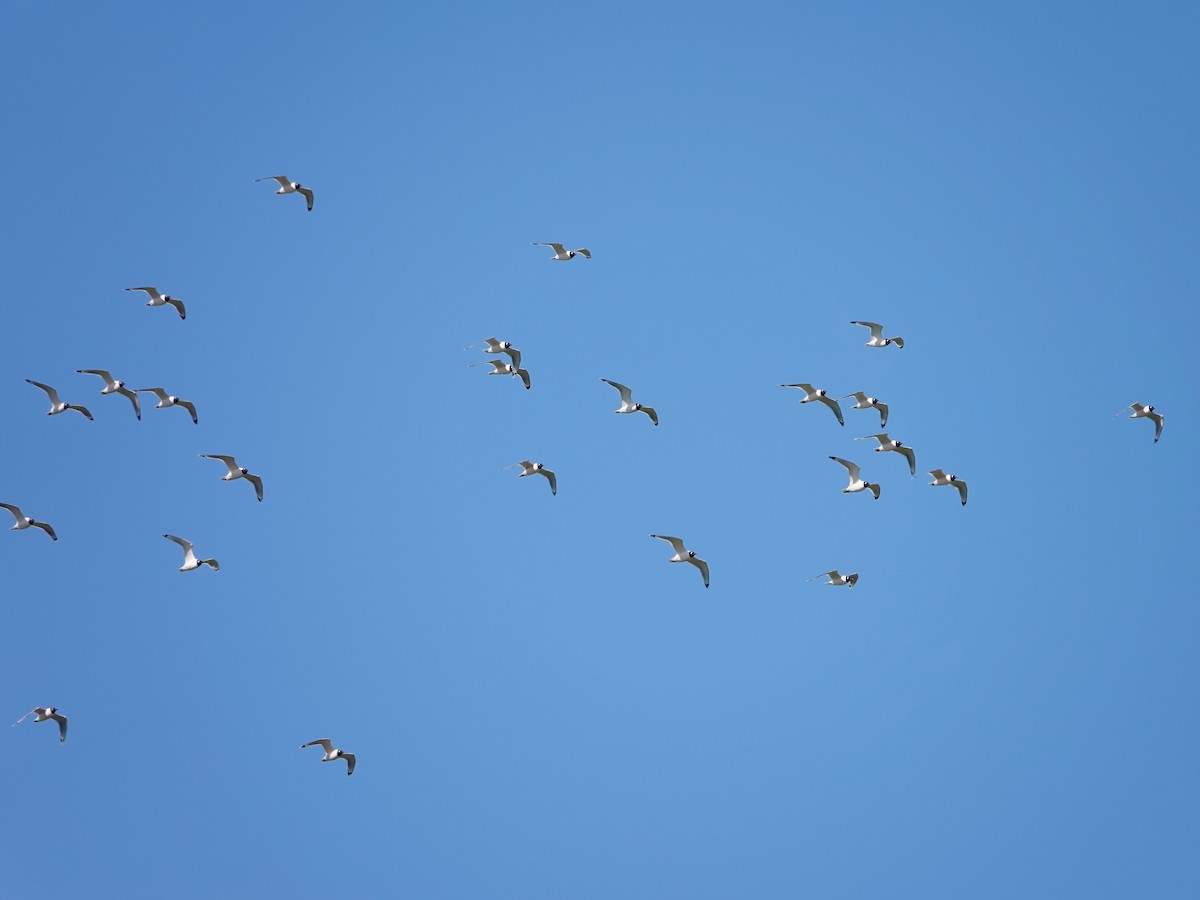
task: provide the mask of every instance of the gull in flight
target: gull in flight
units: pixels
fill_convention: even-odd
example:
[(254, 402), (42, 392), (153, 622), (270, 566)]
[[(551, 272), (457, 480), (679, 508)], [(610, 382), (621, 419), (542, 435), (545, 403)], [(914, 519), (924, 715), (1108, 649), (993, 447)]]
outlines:
[(624, 385), (604, 378), (599, 379), (618, 390), (621, 398), (621, 407), (613, 412), (620, 414), (625, 413), (644, 412), (657, 427), (660, 422), (654, 409), (632, 401), (631, 389)]
[(674, 556), (668, 561), (672, 563), (683, 562), (689, 563), (697, 567), (702, 575), (705, 588), (710, 586), (709, 569), (706, 561), (697, 557), (695, 553), (686, 548), (682, 538), (652, 534), (649, 537), (669, 542), (675, 551)]
[(300, 746), (300, 750), (315, 745), (319, 745), (324, 749), (325, 753), (321, 761), (324, 762), (334, 761), (338, 759), (344, 759), (347, 764), (347, 775), (352, 775), (355, 767), (356, 759), (355, 755), (333, 747), (330, 739), (324, 738), (309, 742)]
[(56, 707), (40, 708), (35, 708), (12, 724), (14, 725), (19, 724), (31, 715), (35, 716), (34, 723), (44, 722), (52, 719), (58, 723), (60, 735), (60, 743), (65, 743), (67, 731), (67, 717), (60, 715)]
[(899, 441), (892, 440), (886, 433), (861, 437), (854, 440), (860, 440), (875, 439), (881, 445), (875, 448), (875, 452), (896, 452), (905, 456), (908, 460), (911, 477), (915, 477), (916, 469), (915, 454), (912, 448)]
[(510, 342), (497, 340), (495, 337), (490, 337), (464, 348), (466, 350), (472, 349), (481, 343), (488, 344), (482, 352), (490, 354), (504, 353), (509, 356), (514, 367), (519, 367), (521, 360), (521, 351), (513, 347)]
[(230, 481), (245, 477), (255, 488), (258, 501), (261, 502), (263, 498), (263, 485), (260, 476), (250, 473), (248, 469), (237, 466), (234, 456), (221, 455), (199, 454), (203, 458), (216, 459), (224, 462), (228, 470), (226, 475), (221, 477), (223, 481)]
[(798, 402), (802, 404), (814, 401), (820, 401), (830, 408), (835, 415), (840, 425), (844, 425), (843, 415), (840, 406), (837, 401), (829, 397), (824, 389), (815, 389), (811, 384), (801, 383), (797, 384), (784, 384), (779, 386), (790, 388), (797, 388), (803, 390), (806, 396)]
[(100, 393), (103, 395), (107, 394), (118, 393), (129, 398), (133, 405), (136, 417), (140, 421), (141, 415), (140, 402), (135, 393), (124, 386), (125, 382), (113, 378), (108, 370), (77, 370), (77, 373), (97, 375), (105, 381), (105, 386)]
[(501, 471), (512, 468), (516, 466), (521, 466), (523, 470), (518, 477), (524, 477), (533, 474), (541, 475), (548, 479), (552, 491), (552, 495), (556, 495), (557, 486), (555, 473), (545, 468), (541, 462), (533, 462), (525, 460), (502, 468)]
[(208, 565), (215, 572), (220, 570), (219, 562), (215, 559), (198, 559), (194, 553), (192, 542), (173, 535), (163, 533), (163, 537), (176, 543), (183, 548), (184, 556), (184, 564), (178, 571), (183, 572), (199, 569), (202, 565)]
[(833, 456), (828, 457), (846, 467), (849, 474), (849, 485), (841, 492), (845, 493), (858, 492), (865, 490), (870, 490), (875, 500), (879, 500), (880, 490), (880, 485), (867, 482), (861, 479), (859, 466), (853, 462)]
[(145, 392), (149, 392), (153, 393), (158, 397), (160, 402), (154, 407), (157, 409), (168, 408), (174, 406), (179, 406), (189, 412), (195, 424), (198, 424), (198, 419), (195, 407), (192, 402), (184, 400), (174, 395), (169, 395), (162, 387), (153, 387), (144, 389), (136, 389), (138, 393)]
[(278, 195), (296, 193), (303, 195), (306, 200), (308, 211), (312, 211), (313, 207), (314, 197), (312, 190), (296, 182), (292, 182), (286, 175), (278, 175), (255, 179), (256, 182), (275, 180), (281, 187), (274, 193)]
[(32, 527), (36, 527), (42, 530), (50, 536), (56, 542), (58, 539), (53, 527), (46, 523), (35, 520), (24, 515), (20, 508), (14, 505), (6, 503), (0, 503), (0, 507), (8, 510), (15, 518), (15, 523), (11, 528), (12, 531), (23, 530)]
[(1129, 418), (1133, 419), (1145, 417), (1151, 419), (1155, 424), (1155, 433), (1154, 442), (1157, 443), (1161, 435), (1163, 427), (1164, 419), (1163, 415), (1155, 412), (1155, 407), (1151, 405), (1143, 405), (1139, 403), (1135, 403), (1125, 408), (1133, 410), (1133, 414)]
[(856, 398), (856, 404), (851, 408), (856, 409), (863, 409), (874, 408), (879, 412), (881, 420), (880, 427), (886, 427), (889, 408), (887, 404), (883, 403), (876, 398), (866, 396), (865, 393), (860, 391), (838, 399), (843, 400), (852, 397)]
[(842, 576), (837, 569), (814, 576), (807, 581), (812, 581), (818, 579), (827, 577), (831, 580), (825, 582), (826, 585), (835, 586), (846, 586), (853, 588), (859, 578), (859, 573), (852, 573)]
[(519, 376), (527, 390), (531, 388), (530, 376), (526, 369), (517, 367), (514, 363), (506, 363), (500, 360), (491, 360), (473, 364), (468, 367), (474, 367), (482, 365), (490, 365), (494, 367), (487, 375), (502, 375)]
[(48, 396), (52, 405), (51, 409), (46, 415), (53, 415), (61, 413), (67, 410), (73, 410), (78, 412), (85, 416), (88, 420), (94, 420), (92, 415), (89, 410), (85, 407), (62, 402), (56, 390), (48, 385), (28, 379), (26, 379), (27, 382), (43, 390)]
[(883, 326), (877, 323), (856, 320), (849, 324), (863, 326), (870, 329), (871, 336), (869, 341), (864, 345), (870, 347), (886, 347), (891, 344), (895, 344), (899, 348), (904, 348), (904, 340), (900, 337), (885, 338), (882, 333)]
[(954, 486), (959, 492), (961, 499), (961, 505), (965, 506), (967, 503), (968, 487), (966, 482), (960, 479), (955, 474), (946, 474), (942, 469), (938, 468), (927, 473), (932, 476), (935, 480), (929, 483), (932, 486)]
[(146, 293), (150, 298), (149, 302), (145, 305), (153, 307), (171, 304), (177, 311), (181, 319), (186, 319), (186, 311), (183, 301), (166, 294), (160, 294), (156, 287), (152, 286), (126, 288), (125, 291), (141, 291)]
[(563, 244), (550, 242), (551, 243), (531, 242), (535, 246), (545, 246), (554, 249), (554, 255), (550, 259), (562, 261), (573, 259), (576, 255), (580, 255), (589, 260), (593, 257), (587, 248), (579, 248), (572, 250), (566, 250)]

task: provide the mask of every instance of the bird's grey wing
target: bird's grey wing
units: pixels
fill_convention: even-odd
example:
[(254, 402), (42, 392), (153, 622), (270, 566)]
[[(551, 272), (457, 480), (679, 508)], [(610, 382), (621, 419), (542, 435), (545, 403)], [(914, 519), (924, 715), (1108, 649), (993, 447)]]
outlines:
[(544, 475), (548, 480), (552, 491), (552, 495), (556, 495), (557, 489), (557, 485), (555, 473), (547, 469), (543, 468), (538, 470), (540, 474)]
[(872, 483), (869, 488), (875, 500), (878, 500), (880, 495), (880, 486), (876, 483)]
[(92, 374), (101, 377), (105, 382), (107, 387), (111, 387), (115, 385), (115, 380), (108, 370), (87, 369), (89, 370), (77, 370), (77, 373), (84, 374)]
[(519, 368), (515, 372), (521, 379), (524, 385), (527, 390), (531, 388), (530, 376), (527, 369)]
[(142, 286), (140, 287), (133, 287), (124, 289), (127, 291), (141, 291), (147, 293), (153, 300), (160, 296), (159, 292), (155, 286)]
[(951, 483), (959, 490), (962, 505), (965, 506), (967, 502), (968, 490), (966, 482), (957, 479)]
[(854, 440), (861, 440), (874, 439), (882, 446), (888, 443), (890, 439), (887, 433), (883, 433), (879, 434), (869, 435), (856, 438)]
[(34, 527), (40, 528), (51, 537), (55, 541), (59, 540), (52, 526), (47, 523), (38, 521), (33, 523)]
[(492, 365), (495, 373), (501, 372), (509, 365), (501, 360), (486, 360), (473, 364), (469, 364), (469, 367), (476, 367), (486, 365)]
[(841, 458), (830, 456), (829, 458), (839, 463), (847, 468), (851, 482), (858, 480), (860, 476), (860, 467), (855, 463)]
[(47, 385), (30, 379), (26, 379), (27, 382), (41, 389), (47, 394), (53, 405), (58, 405), (62, 402), (60, 399), (56, 389)]
[(236, 460), (233, 456), (205, 454), (199, 454), (203, 458), (216, 459), (222, 461), (227, 467), (230, 474), (237, 473), (241, 473), (237, 465)]
[(577, 248), (574, 252), (579, 254), (590, 260), (592, 256), (591, 252), (586, 248)]
[(827, 396), (820, 396), (816, 398), (826, 405), (832, 410), (840, 425), (844, 426), (844, 418), (840, 406), (837, 401)]
[(910, 470), (910, 476), (915, 477), (916, 471), (915, 453), (913, 449), (907, 446), (898, 448), (898, 452), (907, 457)]
[(682, 539), (678, 537), (651, 534), (650, 537), (664, 540), (670, 543), (678, 555), (686, 554), (687, 550)]
[(709, 568), (707, 563), (705, 560), (695, 557), (689, 557), (687, 561), (689, 561), (699, 569), (702, 575), (705, 587), (708, 588), (710, 583)]
[(622, 401), (629, 403), (633, 403), (631, 389), (624, 385), (608, 379), (601, 378), (602, 381), (617, 389), (619, 391)]
[(83, 415), (90, 421), (94, 421), (94, 418), (90, 411), (85, 407), (76, 405), (72, 405), (71, 408)]
[(137, 419), (140, 420), (141, 416), (140, 402), (135, 392), (132, 391), (124, 387), (118, 388), (118, 393), (122, 394), (130, 399), (133, 405)]
[(256, 182), (271, 180), (277, 181), (281, 187), (286, 187), (290, 185), (290, 179), (285, 175), (278, 175), (276, 176), (268, 176), (255, 179)]
[(849, 587), (853, 588), (859, 579), (859, 573), (853, 573), (848, 575), (846, 579)]
[(67, 718), (56, 713), (49, 716), (52, 718), (58, 723), (60, 734), (60, 743), (65, 743), (67, 732)]
[(354, 771), (356, 762), (356, 758), (355, 754), (347, 753), (343, 752), (342, 757), (347, 761), (347, 775), (352, 775)]
[(510, 357), (512, 366), (519, 369), (521, 360), (521, 351), (515, 348), (510, 347), (502, 350), (501, 352), (506, 354)]
[(944, 469), (938, 468), (928, 472), (929, 475), (933, 477), (936, 481), (945, 478), (945, 474)]
[(870, 328), (869, 329), (872, 337), (882, 338), (882, 325), (878, 323), (857, 320), (850, 323), (852, 324)]
[(300, 746), (300, 750), (315, 745), (319, 745), (323, 747), (326, 753), (332, 752), (333, 749), (331, 740), (327, 738), (314, 740)]
[(163, 537), (176, 543), (182, 547), (185, 554), (193, 551), (193, 543), (185, 539), (169, 534), (163, 533)]
[(880, 427), (886, 427), (888, 415), (888, 405), (877, 401), (874, 405), (880, 414), (881, 420)]
[(6, 503), (0, 503), (0, 507), (8, 510), (19, 520), (24, 520), (25, 517), (20, 508), (14, 505)]
[(1157, 443), (1161, 435), (1163, 429), (1164, 417), (1161, 415), (1152, 413), (1148, 415), (1155, 423), (1155, 433), (1154, 442)]
[(198, 418), (195, 406), (192, 402), (183, 400), (178, 400), (176, 404), (177, 405), (182, 407), (189, 412), (195, 424), (198, 424)]
[(296, 190), (305, 197), (307, 204), (307, 210), (312, 212), (314, 200), (314, 193), (311, 189), (304, 187), (300, 187)]
[(27, 718), (32, 715), (37, 714), (39, 708), (35, 708), (25, 714), (15, 722), (14, 721), (13, 726), (22, 722)]
[(262, 502), (263, 498), (263, 485), (261, 477), (252, 473), (243, 476), (251, 482), (255, 489), (258, 502)]
[(640, 411), (648, 415), (655, 426), (658, 426), (659, 422), (655, 409), (650, 407), (642, 406)]
[(171, 298), (166, 301), (167, 303), (175, 308), (179, 314), (181, 320), (186, 319), (186, 310), (183, 301), (176, 298)]
[(150, 392), (155, 394), (161, 401), (166, 401), (170, 395), (161, 387), (152, 387), (154, 388), (136, 389), (139, 392)]

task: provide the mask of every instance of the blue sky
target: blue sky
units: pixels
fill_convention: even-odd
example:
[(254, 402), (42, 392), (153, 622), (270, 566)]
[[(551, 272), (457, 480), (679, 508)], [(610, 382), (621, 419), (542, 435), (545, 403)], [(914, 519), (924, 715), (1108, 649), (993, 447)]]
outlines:
[[(1195, 377), (1188, 336), (1197, 330), (1197, 10), (1189, 4), (1019, 4), (988, 10), (947, 3), (534, 6), (329, 4), (96, 5), (2, 0), (0, 111), (7, 126), (0, 403), (6, 426), (2, 499), (54, 524), (60, 537), (0, 531), (8, 715), (51, 704), (71, 718), (68, 743), (28, 721), (8, 734), (4, 897), (815, 897), (1181, 896), (1193, 888), (1197, 795), (1194, 506)], [(847, 426), (777, 384), (804, 381), (889, 402), (889, 434), (915, 447), (920, 474), (852, 439), (878, 430), (875, 412), (846, 411)], [(146, 410), (141, 422), (80, 368), (107, 368), (134, 387), (159, 385), (198, 404), (198, 428), (179, 410)], [(460, 348), (492, 334), (521, 348), (534, 388), (467, 366), (487, 356)], [(266, 482), (262, 505), (199, 453), (233, 454)], [(711, 590), (648, 534), (678, 534), (712, 566)], [(223, 570), (183, 574), (165, 531), (188, 537)], [(840, 494), (845, 475), (828, 455), (858, 459), (883, 498)], [(359, 758), (353, 778), (298, 745), (325, 735)], [(663, 420), (611, 415), (619, 398), (600, 378), (626, 382)], [(97, 417), (53, 416), (26, 377), (49, 383)], [(187, 322), (121, 289), (153, 283), (188, 302)], [(252, 179), (278, 173), (314, 187), (316, 211)], [(499, 468), (526, 457), (557, 471), (559, 494)], [(907, 348), (870, 351), (851, 319), (880, 320)], [(1166, 413), (1165, 435), (1112, 414), (1137, 400)], [(925, 485), (934, 466), (969, 480), (972, 500)], [(595, 259), (556, 263), (533, 240), (591, 247)], [(862, 573), (853, 592), (804, 580), (833, 567)]]

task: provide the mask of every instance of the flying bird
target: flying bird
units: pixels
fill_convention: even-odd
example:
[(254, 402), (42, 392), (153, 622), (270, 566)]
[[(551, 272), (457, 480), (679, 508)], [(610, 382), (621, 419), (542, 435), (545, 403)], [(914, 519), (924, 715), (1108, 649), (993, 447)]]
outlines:
[(155, 394), (160, 399), (155, 408), (160, 409), (176, 406), (183, 408), (190, 414), (195, 424), (198, 424), (198, 419), (195, 407), (193, 403), (182, 399), (177, 396), (169, 395), (162, 387), (153, 387), (144, 389), (136, 389), (137, 393), (146, 392), (150, 392)]
[(46, 523), (35, 520), (24, 515), (20, 508), (14, 505), (6, 503), (0, 503), (0, 507), (8, 510), (14, 517), (16, 521), (10, 530), (16, 531), (34, 527), (41, 529), (50, 536), (56, 542), (58, 539), (53, 527)]
[(850, 461), (833, 456), (827, 458), (830, 458), (847, 468), (849, 475), (849, 485), (841, 492), (846, 493), (859, 492), (865, 490), (870, 490), (875, 500), (879, 500), (880, 490), (880, 485), (864, 481), (860, 475), (860, 466)]
[(631, 389), (624, 385), (608, 379), (602, 378), (600, 380), (618, 390), (621, 398), (621, 407), (613, 412), (620, 414), (627, 414), (637, 412), (644, 412), (657, 427), (660, 422), (654, 409), (632, 401)]
[(1155, 424), (1155, 430), (1154, 443), (1158, 442), (1162, 432), (1164, 420), (1164, 415), (1155, 412), (1155, 407), (1151, 405), (1143, 405), (1139, 403), (1135, 403), (1126, 408), (1133, 410), (1133, 414), (1129, 418), (1133, 419), (1145, 417), (1151, 419)]
[(915, 454), (912, 448), (899, 441), (892, 440), (886, 433), (873, 435), (857, 438), (855, 440), (875, 439), (880, 446), (874, 448), (875, 452), (896, 452), (905, 456), (908, 460), (910, 471), (910, 477), (915, 477), (916, 469)]
[(255, 182), (275, 180), (281, 187), (274, 193), (278, 195), (296, 193), (300, 194), (306, 199), (308, 212), (313, 210), (314, 195), (312, 190), (296, 182), (292, 182), (286, 175), (279, 175), (275, 176), (269, 176), (255, 179)]
[(532, 245), (549, 247), (554, 250), (554, 254), (550, 259), (562, 261), (573, 259), (576, 255), (580, 255), (589, 260), (593, 257), (587, 248), (579, 248), (572, 250), (566, 250), (563, 244), (550, 242), (551, 243), (532, 242)]
[(334, 761), (338, 759), (344, 759), (347, 764), (347, 775), (352, 775), (355, 767), (356, 759), (355, 755), (333, 747), (330, 739), (324, 738), (309, 742), (300, 746), (300, 750), (315, 745), (320, 745), (325, 751), (322, 762)]
[(511, 342), (498, 340), (494, 337), (490, 337), (464, 348), (466, 350), (472, 349), (481, 343), (488, 344), (482, 352), (490, 354), (503, 353), (509, 356), (514, 367), (519, 367), (521, 360), (521, 351), (512, 346)]
[(826, 585), (835, 586), (846, 586), (853, 588), (859, 578), (859, 573), (852, 573), (842, 576), (837, 569), (814, 576), (807, 581), (812, 581), (818, 579), (827, 577), (831, 580), (825, 582)]
[(77, 373), (97, 375), (105, 381), (105, 386), (100, 393), (104, 395), (118, 393), (130, 399), (134, 409), (136, 417), (140, 422), (141, 416), (140, 401), (135, 392), (125, 387), (125, 382), (114, 379), (108, 370), (77, 370)]
[(178, 313), (181, 319), (186, 319), (186, 310), (183, 301), (170, 295), (162, 294), (153, 286), (144, 286), (142, 287), (133, 287), (124, 289), (127, 291), (141, 291), (146, 293), (150, 298), (149, 302), (144, 305), (153, 307), (166, 305), (170, 305), (174, 307)]
[(675, 551), (674, 556), (668, 561), (672, 563), (683, 562), (692, 564), (700, 570), (705, 587), (708, 588), (710, 584), (709, 567), (706, 561), (697, 557), (695, 553), (686, 548), (682, 538), (652, 534), (649, 537), (669, 542)]
[(895, 344), (899, 348), (904, 348), (904, 340), (900, 337), (885, 338), (882, 333), (883, 326), (877, 323), (856, 320), (849, 324), (857, 325), (869, 328), (871, 336), (869, 341), (864, 345), (870, 347), (886, 347), (891, 344)]
[(840, 406), (837, 401), (829, 397), (825, 389), (815, 389), (811, 384), (805, 383), (785, 384), (779, 386), (787, 388), (797, 388), (803, 390), (806, 396), (798, 402), (802, 404), (814, 401), (820, 401), (832, 410), (840, 425), (844, 425), (844, 419)]
[(173, 535), (164, 533), (163, 537), (176, 543), (182, 547), (184, 555), (184, 564), (178, 571), (183, 572), (195, 570), (206, 564), (214, 571), (220, 571), (219, 562), (215, 559), (198, 559), (194, 552), (192, 542)]
[(935, 480), (929, 483), (932, 486), (954, 486), (959, 492), (961, 499), (961, 505), (966, 506), (968, 492), (967, 483), (953, 474), (946, 474), (942, 469), (938, 468), (927, 473), (932, 476)]
[(874, 408), (879, 412), (880, 418), (880, 427), (886, 427), (889, 408), (887, 404), (883, 403), (876, 398), (866, 396), (865, 393), (860, 391), (837, 399), (842, 400), (852, 397), (856, 398), (856, 404), (851, 408), (856, 409), (863, 409)]
[(60, 735), (60, 744), (65, 742), (67, 731), (67, 717), (60, 715), (56, 707), (40, 708), (35, 708), (12, 724), (14, 725), (19, 724), (31, 715), (35, 716), (34, 722), (37, 723), (53, 720), (58, 723)]
[(475, 367), (483, 365), (492, 365), (494, 370), (486, 374), (490, 375), (502, 375), (519, 376), (527, 390), (531, 388), (530, 376), (526, 369), (517, 367), (512, 363), (506, 363), (500, 360), (491, 360), (473, 364), (468, 367)]
[(238, 466), (233, 456), (221, 455), (199, 454), (203, 458), (216, 459), (224, 462), (229, 471), (221, 480), (228, 481), (244, 478), (254, 486), (259, 503), (263, 498), (263, 485), (260, 476), (250, 473), (248, 469)]
[(55, 415), (63, 412), (67, 410), (73, 410), (78, 412), (85, 416), (89, 421), (94, 421), (93, 416), (87, 408), (82, 406), (69, 404), (61, 401), (56, 390), (48, 385), (28, 379), (26, 379), (27, 383), (39, 388), (45, 392), (48, 396), (52, 405), (51, 409), (46, 415)]
[(552, 491), (552, 495), (556, 495), (557, 485), (555, 473), (545, 468), (541, 462), (533, 462), (525, 460), (502, 468), (501, 471), (517, 466), (521, 466), (523, 470), (518, 477), (523, 477), (534, 474), (545, 476), (549, 482)]

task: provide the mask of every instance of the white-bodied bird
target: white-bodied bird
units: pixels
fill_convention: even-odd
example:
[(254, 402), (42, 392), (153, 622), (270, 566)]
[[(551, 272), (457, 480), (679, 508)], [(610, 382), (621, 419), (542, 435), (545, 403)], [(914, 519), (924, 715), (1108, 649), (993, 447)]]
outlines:
[(60, 734), (60, 744), (65, 742), (67, 731), (67, 717), (59, 714), (56, 707), (52, 707), (42, 708), (35, 708), (12, 724), (15, 725), (19, 724), (31, 715), (35, 716), (34, 723), (52, 720), (57, 722)]
[(856, 438), (855, 440), (875, 439), (880, 446), (874, 448), (875, 452), (896, 452), (905, 456), (908, 460), (910, 471), (910, 477), (915, 477), (916, 470), (915, 453), (912, 448), (899, 441), (893, 440), (885, 433)]
[(878, 484), (867, 482), (861, 478), (859, 466), (853, 462), (833, 456), (829, 458), (842, 465), (849, 471), (849, 485), (841, 492), (845, 493), (860, 492), (868, 489), (873, 495), (875, 500), (879, 500), (880, 488)]
[(893, 344), (902, 349), (904, 346), (904, 340), (900, 337), (895, 337), (885, 338), (882, 333), (883, 326), (877, 323), (854, 320), (850, 324), (866, 327), (870, 329), (870, 340), (864, 345), (870, 347), (886, 347)]
[(159, 398), (159, 402), (155, 405), (156, 410), (176, 406), (183, 408), (190, 414), (195, 424), (198, 424), (198, 419), (195, 407), (192, 402), (181, 399), (180, 397), (168, 394), (162, 387), (153, 387), (144, 389), (136, 389), (137, 393), (146, 392), (150, 392), (155, 394)]
[(198, 559), (195, 555), (192, 542), (173, 535), (164, 533), (163, 537), (176, 543), (182, 547), (184, 555), (184, 564), (178, 571), (183, 572), (195, 570), (206, 564), (215, 571), (220, 571), (219, 562), (215, 559)]
[(517, 367), (512, 363), (506, 363), (500, 360), (490, 360), (479, 363), (472, 364), (468, 367), (475, 367), (483, 365), (491, 365), (494, 369), (487, 375), (502, 375), (519, 376), (524, 385), (527, 390), (531, 387), (530, 375), (526, 369)]
[(333, 747), (330, 739), (324, 738), (309, 742), (300, 746), (300, 750), (315, 745), (320, 745), (324, 751), (324, 755), (321, 761), (324, 762), (334, 761), (338, 759), (344, 759), (347, 764), (347, 775), (352, 775), (355, 767), (356, 758), (355, 755)]
[(865, 393), (860, 391), (838, 399), (843, 400), (852, 397), (856, 398), (856, 404), (851, 408), (856, 409), (864, 409), (873, 408), (877, 410), (881, 418), (880, 427), (886, 427), (889, 409), (888, 405), (873, 397), (868, 397)]
[(492, 354), (503, 353), (509, 356), (514, 367), (519, 367), (521, 360), (521, 351), (516, 348), (508, 341), (501, 341), (494, 337), (490, 337), (464, 348), (466, 350), (472, 349), (482, 343), (487, 345), (483, 350), (484, 353)]
[(306, 199), (308, 211), (312, 211), (313, 207), (314, 197), (312, 190), (296, 182), (291, 181), (286, 175), (279, 175), (275, 176), (269, 176), (255, 179), (255, 182), (275, 180), (281, 187), (274, 193), (278, 195), (296, 193), (300, 194)]
[(633, 403), (631, 389), (624, 385), (608, 379), (602, 378), (600, 380), (618, 390), (621, 398), (621, 407), (613, 412), (620, 414), (627, 414), (637, 412), (643, 412), (648, 416), (655, 426), (658, 426), (659, 422), (656, 412), (653, 408), (647, 407), (639, 403)]
[(1133, 410), (1133, 414), (1128, 418), (1134, 419), (1146, 417), (1153, 421), (1155, 425), (1155, 432), (1154, 441), (1156, 444), (1161, 436), (1164, 420), (1164, 415), (1155, 412), (1155, 407), (1151, 405), (1144, 405), (1139, 403), (1135, 403), (1126, 408)]
[(852, 573), (842, 576), (837, 569), (831, 571), (819, 574), (807, 580), (811, 581), (827, 577), (831, 579), (823, 583), (832, 586), (846, 586), (853, 588), (859, 578), (859, 573)]
[(802, 404), (817, 401), (821, 402), (830, 408), (840, 424), (844, 426), (844, 419), (840, 406), (837, 401), (829, 397), (825, 389), (816, 389), (810, 384), (804, 383), (796, 384), (782, 384), (781, 387), (802, 389), (805, 393), (805, 397), (798, 402)]
[(550, 242), (551, 243), (533, 242), (531, 245), (551, 247), (555, 254), (550, 258), (554, 260), (564, 261), (573, 259), (576, 255), (580, 255), (589, 260), (593, 257), (587, 248), (579, 248), (571, 250), (566, 250), (563, 244)]
[(68, 410), (73, 410), (79, 412), (89, 420), (94, 421), (92, 414), (86, 407), (63, 402), (54, 388), (47, 385), (30, 379), (26, 379), (27, 383), (39, 388), (47, 394), (52, 406), (47, 415), (55, 415)]
[(263, 498), (263, 484), (260, 476), (250, 473), (248, 469), (238, 466), (233, 456), (223, 455), (199, 454), (203, 458), (216, 459), (224, 462), (228, 470), (226, 475), (221, 477), (223, 481), (230, 481), (245, 477), (254, 487), (258, 501), (261, 502)]
[(502, 468), (502, 471), (518, 466), (522, 467), (523, 470), (518, 477), (523, 477), (534, 474), (543, 476), (547, 479), (552, 491), (552, 495), (556, 495), (557, 485), (555, 473), (545, 468), (541, 462), (533, 462), (525, 460)]
[(942, 469), (938, 468), (930, 471), (929, 473), (935, 480), (929, 483), (932, 486), (954, 486), (959, 492), (961, 499), (961, 505), (965, 506), (967, 502), (968, 490), (966, 482), (960, 479), (955, 475), (945, 473)]
[(142, 287), (133, 287), (124, 289), (127, 291), (141, 291), (146, 293), (150, 298), (149, 302), (144, 305), (154, 307), (168, 305), (174, 306), (181, 319), (186, 319), (186, 310), (183, 301), (168, 294), (161, 294), (155, 286), (144, 286)]
[(710, 583), (708, 562), (697, 557), (695, 553), (687, 549), (682, 539), (677, 537), (651, 534), (650, 537), (669, 542), (675, 551), (674, 556), (668, 561), (674, 563), (681, 562), (690, 563), (700, 570), (705, 588), (709, 587)]
[(103, 395), (118, 393), (130, 399), (134, 409), (136, 417), (140, 421), (141, 416), (140, 401), (135, 392), (127, 388), (124, 381), (114, 379), (108, 370), (77, 370), (77, 373), (98, 375), (105, 381), (105, 387), (99, 392)]
[(14, 517), (16, 521), (10, 530), (14, 531), (27, 529), (31, 527), (39, 528), (49, 535), (55, 541), (59, 540), (52, 526), (47, 523), (38, 521), (24, 515), (20, 508), (14, 505), (6, 503), (0, 503), (0, 507), (8, 510)]

